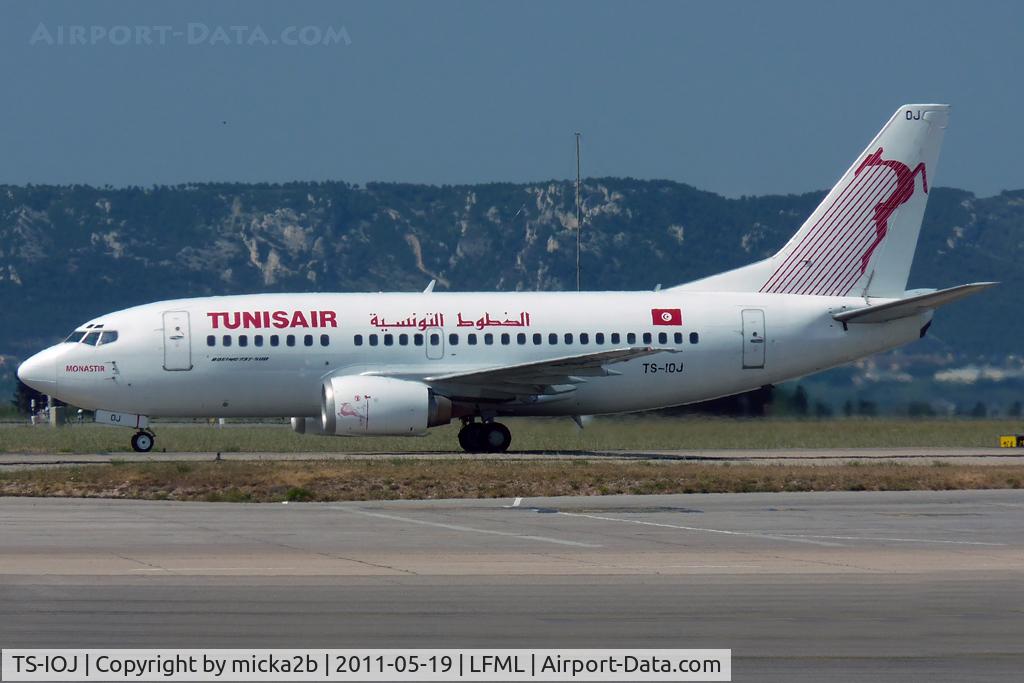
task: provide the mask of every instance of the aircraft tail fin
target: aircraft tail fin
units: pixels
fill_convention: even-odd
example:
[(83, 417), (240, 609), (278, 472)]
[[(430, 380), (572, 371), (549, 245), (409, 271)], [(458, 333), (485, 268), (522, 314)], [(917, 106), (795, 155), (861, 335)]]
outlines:
[(911, 104), (900, 107), (795, 234), (778, 253), (764, 261), (680, 286), (680, 288), (710, 291), (741, 291), (830, 296), (900, 297), (904, 295), (929, 192), (948, 120), (949, 106), (938, 104)]

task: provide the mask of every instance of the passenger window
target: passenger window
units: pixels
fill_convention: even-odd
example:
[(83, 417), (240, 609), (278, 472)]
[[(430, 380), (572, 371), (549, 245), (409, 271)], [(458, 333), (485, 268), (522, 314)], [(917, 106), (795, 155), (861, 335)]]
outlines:
[(457, 334), (451, 333), (449, 336), (449, 345), (453, 346), (457, 346), (459, 342), (459, 338)]
[(117, 331), (108, 330), (103, 332), (102, 332), (99, 340), (98, 345), (103, 345), (112, 343), (118, 339), (118, 335)]
[(636, 334), (634, 333), (627, 333), (626, 338), (626, 342), (629, 344), (635, 344), (636, 342)]
[(521, 345), (525, 345), (527, 340), (527, 335), (524, 333), (518, 333), (517, 336), (517, 344)]
[(83, 343), (95, 346), (98, 340), (100, 333), (98, 332), (90, 332), (83, 338)]
[(573, 337), (572, 333), (565, 333), (564, 336), (564, 343), (570, 346), (573, 342)]
[(330, 339), (329, 335), (325, 334), (320, 334), (320, 346), (327, 347), (330, 343)]
[(222, 340), (222, 345), (225, 347), (230, 347), (232, 344), (232, 339), (230, 335), (223, 335)]
[(436, 333), (432, 333), (430, 336), (430, 344), (435, 347), (441, 343), (440, 339), (440, 335)]
[(392, 346), (394, 342), (394, 338), (392, 334), (386, 334), (383, 336), (384, 346)]
[(534, 333), (533, 336), (533, 344), (536, 345), (540, 345), (543, 343), (543, 339), (541, 334), (539, 333)]
[(492, 345), (494, 341), (494, 338), (492, 333), (485, 333), (484, 336), (484, 343), (487, 345)]
[(379, 336), (375, 334), (371, 334), (370, 336), (369, 334), (369, 345), (372, 346), (377, 346), (379, 341), (378, 337)]
[(643, 343), (648, 344), (652, 343), (652, 334), (648, 332), (647, 333), (643, 333)]
[(681, 332), (678, 332), (674, 333), (674, 343), (677, 344), (682, 344), (683, 342), (683, 335)]
[(363, 344), (363, 339), (362, 335), (356, 334), (358, 335), (355, 335), (353, 340), (355, 346), (362, 346)]
[(238, 339), (238, 343), (239, 347), (246, 347), (248, 344), (248, 339), (247, 335), (240, 335)]
[(689, 340), (691, 344), (697, 344), (699, 341), (699, 336), (697, 332), (691, 332), (689, 336)]
[(295, 345), (296, 339), (295, 335), (287, 335), (286, 338), (286, 345), (290, 347), (294, 347)]
[(275, 347), (279, 346), (279, 336), (277, 335), (271, 335), (270, 338), (270, 346)]
[(264, 344), (264, 339), (263, 335), (254, 335), (253, 340), (254, 346), (258, 347), (262, 347)]
[(588, 344), (589, 342), (589, 334), (587, 333), (580, 333), (579, 338), (579, 343), (582, 344)]
[(548, 341), (549, 345), (557, 345), (558, 341), (558, 337), (556, 333), (550, 333), (548, 337)]
[(304, 336), (304, 345), (308, 347), (312, 347), (314, 342), (313, 335), (307, 334), (305, 335)]
[(603, 345), (605, 342), (605, 334), (600, 332), (595, 334), (595, 343), (599, 345)]
[(206, 339), (207, 346), (211, 347), (215, 346), (216, 342), (216, 338), (215, 335), (208, 335)]
[(409, 338), (408, 334), (399, 334), (399, 345), (403, 346), (407, 346), (409, 342)]
[(424, 340), (424, 336), (421, 334), (415, 334), (413, 338), (415, 346), (423, 346)]
[(74, 331), (67, 338), (64, 342), (72, 343), (76, 343), (80, 342), (86, 333), (83, 331)]
[(667, 333), (662, 332), (658, 334), (658, 342), (661, 344), (666, 344), (667, 342), (668, 336), (667, 338)]
[(502, 333), (500, 337), (501, 344), (504, 345), (509, 345), (510, 341), (510, 335), (507, 333)]
[(467, 343), (470, 345), (476, 345), (477, 343), (477, 336), (475, 333), (471, 333), (467, 335)]
[(614, 344), (619, 344), (621, 339), (620, 334), (618, 333), (611, 333), (611, 343)]

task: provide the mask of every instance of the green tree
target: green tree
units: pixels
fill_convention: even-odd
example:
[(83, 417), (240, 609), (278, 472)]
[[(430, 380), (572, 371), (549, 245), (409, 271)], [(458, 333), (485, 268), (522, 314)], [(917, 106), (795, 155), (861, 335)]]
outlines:
[(972, 409), (970, 415), (974, 418), (983, 418), (987, 417), (988, 413), (987, 407), (985, 403), (979, 400)]
[(857, 403), (857, 414), (863, 416), (868, 416), (872, 417), (877, 416), (878, 411), (876, 402), (867, 400), (861, 399)]
[(925, 401), (911, 401), (908, 406), (908, 415), (911, 417), (927, 417), (934, 416), (935, 412), (931, 405)]
[(11, 403), (19, 414), (28, 417), (31, 413), (31, 403), (34, 398), (36, 405), (37, 410), (46, 405), (46, 399), (45, 395), (31, 388), (19, 379), (17, 382)]
[(794, 413), (800, 416), (806, 416), (809, 411), (809, 398), (806, 391), (802, 385), (797, 385), (792, 401)]

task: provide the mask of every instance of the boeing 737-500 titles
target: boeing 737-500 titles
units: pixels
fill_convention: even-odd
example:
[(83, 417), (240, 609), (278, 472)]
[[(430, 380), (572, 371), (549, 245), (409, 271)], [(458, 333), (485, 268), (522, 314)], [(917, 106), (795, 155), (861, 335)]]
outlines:
[(774, 256), (744, 267), (659, 291), (460, 293), (358, 293), (260, 294), (161, 301), (102, 315), (81, 325), (63, 341), (25, 360), (17, 375), (34, 389), (95, 412), (97, 422), (134, 428), (133, 448), (145, 452), (153, 447), (152, 417), (290, 417), (296, 432), (329, 435), (421, 435), (432, 427), (460, 420), (459, 443), (469, 452), (505, 451), (511, 443), (510, 431), (498, 419), (507, 416), (579, 416), (655, 409), (735, 394), (833, 367), (912, 341), (926, 334), (936, 308), (993, 285), (979, 282), (943, 290), (905, 290), (949, 114), (947, 105), (918, 104), (901, 106), (794, 235)]

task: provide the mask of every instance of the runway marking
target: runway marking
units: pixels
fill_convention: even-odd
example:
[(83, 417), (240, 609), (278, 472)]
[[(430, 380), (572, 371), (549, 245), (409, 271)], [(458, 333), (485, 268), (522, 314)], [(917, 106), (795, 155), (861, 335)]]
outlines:
[(449, 530), (510, 537), (576, 547), (595, 548), (604, 547), (600, 545), (541, 536), (494, 530), (430, 521), (351, 508), (341, 507), (330, 507), (332, 509), (350, 513), (408, 523), (447, 529)]
[(1006, 546), (1006, 543), (992, 542), (963, 541), (936, 539), (903, 538), (887, 537), (869, 537), (847, 536), (820, 535), (808, 534), (780, 534), (780, 536), (788, 536), (796, 538), (819, 538), (826, 539), (849, 540), (885, 541), (898, 542), (944, 544), (986, 546)]
[(160, 567), (158, 568), (143, 568), (130, 570), (134, 572), (156, 572), (160, 571), (171, 572), (214, 571), (235, 571), (262, 572), (291, 570), (295, 570), (297, 567)]
[(931, 539), (883, 537), (870, 537), (806, 534), (789, 534), (785, 533), (767, 534), (752, 532), (735, 531), (667, 524), (640, 520), (632, 520), (580, 513), (558, 512), (563, 515), (652, 526), (730, 535), (748, 536), (769, 539), (808, 543), (842, 548), (842, 544), (817, 541), (811, 539), (879, 541), (960, 545), (983, 546), (1006, 546), (1006, 543)]
[(774, 540), (778, 540), (833, 547), (842, 547), (842, 544), (797, 537), (746, 532), (696, 527), (653, 522), (641, 520), (633, 520), (581, 513), (571, 513), (559, 510), (558, 514), (574, 517), (582, 517), (600, 520), (676, 529), (719, 534), (752, 537)]
[(517, 507), (521, 505), (522, 499), (521, 497), (516, 497), (513, 503), (513, 507)]

